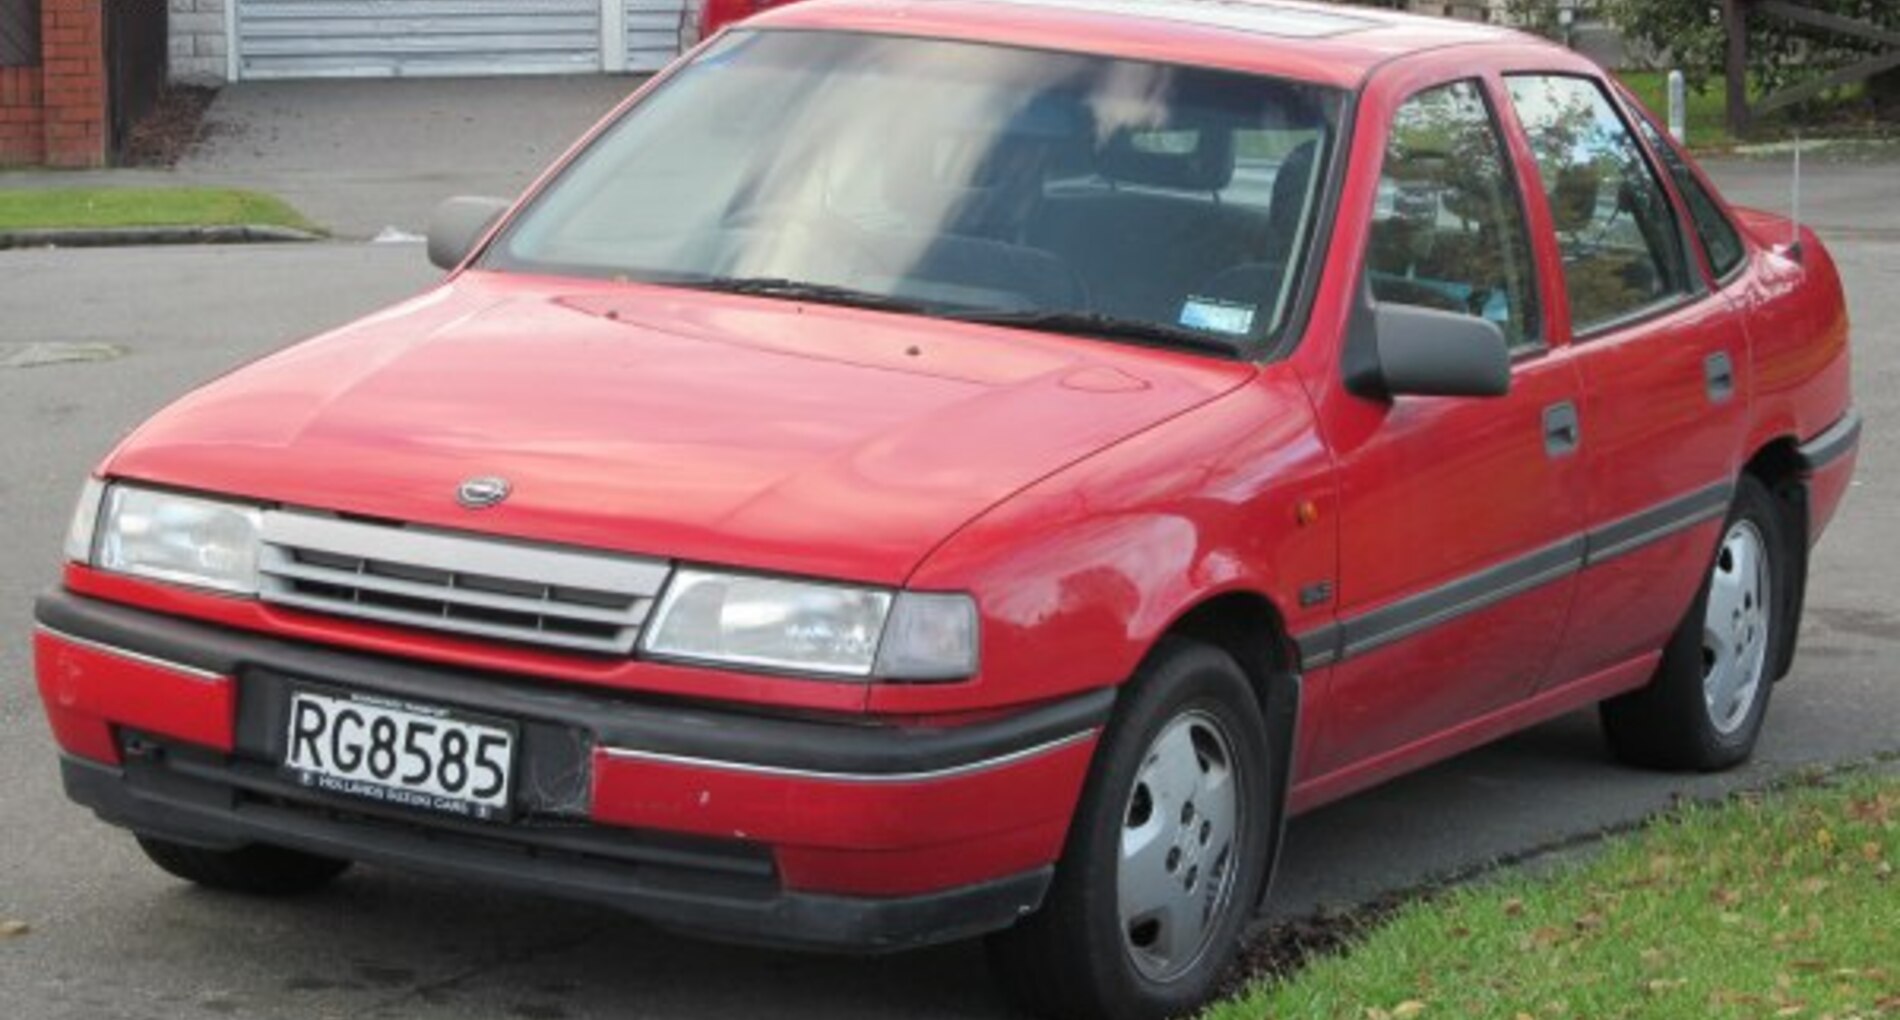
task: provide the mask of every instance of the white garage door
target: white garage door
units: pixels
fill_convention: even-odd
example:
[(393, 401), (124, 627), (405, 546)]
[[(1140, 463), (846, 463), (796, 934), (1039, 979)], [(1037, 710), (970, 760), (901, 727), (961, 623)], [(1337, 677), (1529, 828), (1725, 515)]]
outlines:
[[(237, 70), (240, 78), (382, 77), (573, 73), (595, 72), (604, 69), (602, 0), (237, 0)], [(642, 0), (609, 0), (634, 4)]]
[(679, 54), (682, 39), (687, 37), (689, 9), (686, 0), (622, 0), (625, 4), (626, 69), (632, 71), (657, 71)]

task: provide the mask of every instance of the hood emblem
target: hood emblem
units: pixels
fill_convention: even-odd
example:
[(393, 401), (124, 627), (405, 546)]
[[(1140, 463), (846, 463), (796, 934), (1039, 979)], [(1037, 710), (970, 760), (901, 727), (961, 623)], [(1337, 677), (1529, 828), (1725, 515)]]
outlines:
[(457, 488), (456, 497), (458, 504), (469, 509), (483, 509), (495, 506), (505, 500), (511, 492), (511, 485), (506, 479), (496, 476), (481, 476), (464, 480)]

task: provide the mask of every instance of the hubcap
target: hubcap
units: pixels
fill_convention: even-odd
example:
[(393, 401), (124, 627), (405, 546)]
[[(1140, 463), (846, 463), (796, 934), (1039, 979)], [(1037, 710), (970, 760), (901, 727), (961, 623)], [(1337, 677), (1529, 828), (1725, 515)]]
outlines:
[(1709, 718), (1717, 731), (1727, 736), (1742, 727), (1758, 697), (1765, 674), (1770, 615), (1769, 563), (1767, 545), (1759, 529), (1749, 520), (1739, 520), (1729, 527), (1719, 551), (1710, 584), (1702, 639), (1703, 687)]
[(1118, 871), (1118, 910), (1125, 947), (1136, 969), (1147, 979), (1162, 983), (1179, 977), (1202, 959), (1232, 898), (1239, 862), (1237, 839), (1244, 807), (1239, 794), (1235, 758), (1229, 738), (1213, 716), (1190, 711), (1172, 719), (1145, 751), (1124, 811)]

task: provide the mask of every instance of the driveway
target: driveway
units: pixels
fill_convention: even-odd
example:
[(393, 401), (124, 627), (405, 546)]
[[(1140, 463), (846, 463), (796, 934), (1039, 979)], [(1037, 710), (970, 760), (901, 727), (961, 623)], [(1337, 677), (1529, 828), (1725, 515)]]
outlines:
[[(58, 790), (52, 745), (33, 694), (26, 631), (32, 593), (55, 580), (60, 536), (78, 479), (124, 430), (182, 390), (237, 363), (425, 286), (434, 276), (415, 247), (335, 243), (285, 247), (0, 253), (0, 367), (9, 343), (120, 344), (119, 357), (0, 373), (0, 514), (11, 534), (0, 546), (0, 816), (0, 918), (29, 922), (30, 934), (0, 941), (0, 999), (10, 1020), (141, 1017), (604, 1017), (977, 1018), (1002, 1014), (976, 946), (956, 946), (875, 962), (734, 949), (684, 940), (606, 912), (366, 867), (315, 897), (267, 904), (188, 888), (148, 867), (127, 838), (67, 804)], [(1808, 205), (1844, 268), (1858, 331), (1856, 376), (1867, 425), (1858, 478), (1842, 516), (1815, 555), (1813, 588), (1795, 677), (1778, 689), (1756, 762), (1720, 776), (1656, 776), (1609, 763), (1587, 712), (1565, 718), (1295, 821), (1272, 909), (1277, 916), (1309, 912), (1637, 821), (1683, 796), (1712, 796), (1804, 767), (1900, 751), (1900, 687), (1892, 665), (1900, 644), (1900, 333), (1900, 167), (1811, 167)], [(554, 130), (514, 140), (513, 163), (473, 166), (429, 154), (407, 165), (401, 123), (459, 153), (505, 148), (507, 132), (484, 124), (490, 142), (470, 143), (449, 125), (459, 114), (425, 105), (372, 130), (340, 112), (374, 97), (339, 87), (334, 112), (286, 138), (294, 113), (232, 94), (257, 112), (247, 133), (221, 138), (223, 167), (255, 160), (255, 175), (310, 186), (310, 199), (388, 211), (355, 220), (368, 225), (433, 202), (432, 183), (452, 192), (489, 181), (504, 191), (562, 143)], [(330, 182), (287, 161), (292, 144), (314, 154), (370, 136), (381, 140), (358, 175)], [(1780, 208), (1783, 176), (1771, 163), (1718, 168), (1751, 201)], [(614, 91), (601, 84), (592, 100), (604, 107)]]

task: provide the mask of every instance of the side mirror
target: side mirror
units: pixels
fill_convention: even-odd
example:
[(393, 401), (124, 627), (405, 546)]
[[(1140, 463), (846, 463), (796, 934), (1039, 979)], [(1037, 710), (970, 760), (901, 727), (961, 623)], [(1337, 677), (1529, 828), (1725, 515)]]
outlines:
[(1489, 320), (1465, 314), (1401, 304), (1380, 304), (1375, 307), (1376, 388), (1385, 395), (1489, 397), (1505, 395), (1509, 391), (1511, 363), (1507, 343), (1501, 329)]
[(427, 236), (428, 257), (433, 265), (443, 269), (452, 269), (461, 264), (490, 228), (511, 205), (508, 200), (483, 197), (454, 197), (444, 201), (433, 212), (428, 223)]

